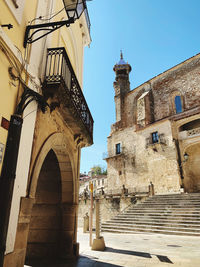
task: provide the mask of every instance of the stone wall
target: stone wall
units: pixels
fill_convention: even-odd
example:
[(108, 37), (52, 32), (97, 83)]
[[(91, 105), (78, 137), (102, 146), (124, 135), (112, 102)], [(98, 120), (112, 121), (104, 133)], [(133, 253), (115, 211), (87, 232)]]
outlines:
[[(113, 188), (117, 189), (121, 189), (123, 185), (130, 190), (134, 192), (146, 192), (150, 181), (154, 184), (155, 194), (176, 193), (180, 193), (180, 188), (184, 183), (183, 179), (187, 180), (188, 185), (191, 181), (194, 185), (192, 190), (200, 187), (189, 178), (189, 175), (185, 168), (183, 155), (188, 148), (186, 144), (190, 141), (191, 145), (196, 143), (195, 134), (188, 136), (187, 142), (182, 140), (179, 136), (180, 127), (189, 121), (192, 122), (194, 115), (200, 119), (200, 111), (199, 107), (200, 101), (200, 54), (195, 56), (166, 71), (125, 94), (118, 95), (123, 105), (121, 109), (121, 119), (111, 126), (111, 133), (108, 139), (108, 149), (109, 155), (106, 160), (108, 172), (108, 191)], [(120, 144), (122, 148), (121, 154), (117, 154), (115, 150), (116, 144)], [(180, 101), (180, 111), (175, 101), (176, 96)], [(158, 139), (156, 142), (153, 141), (153, 133), (157, 133)], [(198, 128), (200, 124), (193, 122), (192, 129)]]
[[(117, 197), (119, 198), (102, 198), (99, 200), (100, 206), (101, 222), (104, 222), (112, 218), (118, 214), (120, 212), (121, 212), (128, 207), (131, 203), (131, 198), (123, 198)], [(79, 201), (78, 220), (78, 227), (83, 227), (84, 220), (83, 219), (83, 218), (87, 212), (90, 217), (90, 199), (85, 200), (81, 199)], [(96, 216), (95, 201), (94, 199), (93, 214), (93, 228), (95, 228)]]
[[(147, 192), (150, 181), (154, 184), (156, 194), (159, 194), (173, 192), (179, 192), (180, 187), (179, 182), (179, 172), (176, 157), (176, 149), (173, 141), (170, 122), (167, 120), (153, 125), (140, 131), (134, 131), (133, 127), (114, 132), (111, 137), (108, 137), (108, 150), (113, 150), (116, 143), (121, 143), (123, 148), (122, 152), (120, 155), (107, 159), (108, 169), (108, 190), (111, 188), (122, 188), (123, 184), (130, 190), (134, 192)], [(148, 144), (147, 140), (151, 137), (151, 133), (159, 130), (159, 134), (163, 136), (163, 144)]]

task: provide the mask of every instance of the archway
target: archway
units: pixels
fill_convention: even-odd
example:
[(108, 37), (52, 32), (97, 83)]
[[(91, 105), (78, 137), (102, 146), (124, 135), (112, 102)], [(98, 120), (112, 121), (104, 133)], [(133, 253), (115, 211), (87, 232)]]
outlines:
[(62, 222), (61, 199), (61, 175), (58, 161), (56, 155), (53, 150), (50, 150), (47, 155), (44, 161), (39, 175), (35, 197), (35, 202), (33, 206), (32, 211), (28, 238), (26, 258), (29, 263), (32, 259), (45, 258), (56, 258), (59, 253), (60, 247), (60, 240), (62, 229)]
[(192, 193), (200, 192), (200, 143), (196, 143), (198, 144), (191, 145), (191, 146), (187, 148), (185, 152), (189, 155), (187, 162), (183, 163), (184, 177), (184, 187), (186, 192), (194, 192)]
[(32, 211), (27, 245), (26, 262), (28, 264), (33, 263), (39, 259), (47, 259), (70, 258), (74, 256), (78, 247), (76, 243), (76, 229), (77, 199), (77, 190), (76, 168), (75, 159), (77, 156), (68, 139), (62, 133), (55, 133), (48, 138), (43, 145), (36, 159), (29, 184), (29, 197), (35, 200)]

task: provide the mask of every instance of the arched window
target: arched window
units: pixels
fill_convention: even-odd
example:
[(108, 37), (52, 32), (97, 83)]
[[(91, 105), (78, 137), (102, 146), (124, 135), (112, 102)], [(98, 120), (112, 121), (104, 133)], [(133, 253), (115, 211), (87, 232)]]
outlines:
[(174, 102), (175, 100), (175, 105), (176, 113), (179, 113), (183, 111), (182, 104), (182, 100), (180, 95), (176, 95), (178, 96), (175, 96)]

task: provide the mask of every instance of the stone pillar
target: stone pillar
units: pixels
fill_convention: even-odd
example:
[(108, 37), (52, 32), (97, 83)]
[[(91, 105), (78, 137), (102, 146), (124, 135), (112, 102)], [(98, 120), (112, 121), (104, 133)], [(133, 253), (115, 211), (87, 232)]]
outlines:
[(62, 203), (62, 224), (61, 237), (60, 252), (60, 256), (63, 258), (73, 258), (77, 252), (75, 250), (78, 245), (76, 245), (75, 234), (76, 228), (76, 224), (75, 226), (76, 220), (77, 208), (78, 208), (77, 204)]
[(25, 259), (26, 255), (27, 242), (29, 230), (29, 226), (31, 217), (32, 208), (34, 199), (30, 198), (22, 197), (21, 200), (20, 210), (18, 222), (17, 231), (16, 235), (14, 251), (11, 253), (6, 255), (4, 259), (4, 267), (9, 267), (24, 266)]

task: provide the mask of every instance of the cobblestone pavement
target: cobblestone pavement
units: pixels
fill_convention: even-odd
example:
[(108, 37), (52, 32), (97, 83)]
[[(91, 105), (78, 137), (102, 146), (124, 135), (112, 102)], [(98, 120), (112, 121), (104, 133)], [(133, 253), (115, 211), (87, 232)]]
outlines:
[[(121, 234), (101, 233), (105, 240), (106, 250), (102, 252), (96, 251), (92, 251), (89, 246), (89, 233), (83, 234), (81, 229), (79, 229), (78, 236), (78, 241), (80, 244), (80, 256), (77, 262), (63, 263), (43, 265), (33, 265), (33, 267), (110, 267), (149, 267), (153, 266), (158, 267), (200, 267), (200, 237), (177, 236), (156, 234)], [(94, 239), (95, 235), (93, 235)]]

